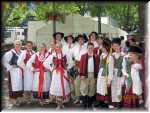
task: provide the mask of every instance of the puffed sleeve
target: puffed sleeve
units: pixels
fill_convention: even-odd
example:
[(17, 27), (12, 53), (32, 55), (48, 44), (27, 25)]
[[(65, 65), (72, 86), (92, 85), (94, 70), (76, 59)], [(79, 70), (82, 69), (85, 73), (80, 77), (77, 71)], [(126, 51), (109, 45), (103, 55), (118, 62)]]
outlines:
[(26, 67), (32, 70), (33, 68), (32, 64), (35, 62), (36, 54), (33, 54), (29, 60), (27, 62)]
[(25, 69), (26, 66), (25, 65), (24, 60), (26, 56), (26, 52), (24, 50), (19, 57), (17, 62), (18, 66), (19, 66), (24, 69)]
[(54, 68), (52, 64), (53, 64), (53, 54), (52, 54), (50, 55), (49, 55), (47, 59), (43, 62), (44, 67), (50, 70), (51, 72)]
[(127, 64), (126, 62), (128, 61), (126, 61), (127, 59), (125, 56), (123, 59), (122, 66), (122, 70), (123, 76), (127, 76), (128, 77), (129, 76), (127, 72), (127, 66), (126, 68)]
[(2, 59), (2, 61), (4, 66), (7, 70), (8, 71), (9, 71), (13, 68), (12, 67), (9, 63), (11, 59), (13, 54), (11, 53), (13, 52), (9, 51), (5, 53)]

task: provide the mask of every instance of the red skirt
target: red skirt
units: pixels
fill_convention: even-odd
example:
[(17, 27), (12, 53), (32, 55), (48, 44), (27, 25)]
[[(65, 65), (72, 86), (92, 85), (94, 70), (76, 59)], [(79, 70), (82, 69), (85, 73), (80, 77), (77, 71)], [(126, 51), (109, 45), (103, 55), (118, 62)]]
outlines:
[(127, 108), (134, 108), (139, 107), (139, 99), (137, 95), (132, 93), (132, 88), (130, 88), (129, 92), (125, 93), (123, 97), (123, 106)]

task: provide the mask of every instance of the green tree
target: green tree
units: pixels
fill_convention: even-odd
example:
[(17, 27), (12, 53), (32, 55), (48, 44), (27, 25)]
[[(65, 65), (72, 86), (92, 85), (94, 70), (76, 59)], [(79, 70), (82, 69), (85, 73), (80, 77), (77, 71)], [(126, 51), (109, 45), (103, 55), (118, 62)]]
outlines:
[(4, 6), (7, 6), (3, 8), (5, 9), (3, 9), (3, 13), (1, 14), (3, 14), (2, 19), (5, 27), (6, 26), (18, 26), (25, 20), (28, 13), (27, 10), (28, 10), (27, 5), (28, 4), (20, 2), (15, 4), (15, 7), (11, 7), (11, 2), (9, 3), (4, 3)]
[[(110, 17), (116, 21), (118, 25), (118, 27), (122, 28), (127, 31), (131, 31), (136, 29), (139, 22), (138, 7), (139, 4), (136, 2), (126, 3), (128, 2), (123, 3), (125, 2), (120, 2), (113, 4), (115, 3), (97, 2), (90, 2), (88, 3), (88, 7), (86, 11), (86, 12), (90, 12), (90, 15), (93, 17), (99, 17), (98, 20), (99, 21), (101, 16), (106, 16)], [(99, 24), (101, 23), (100, 21), (99, 23)]]
[(138, 4), (136, 3), (129, 3), (121, 4), (123, 3), (120, 3), (116, 4), (112, 4), (107, 6), (105, 11), (106, 15), (111, 17), (112, 18), (116, 20), (120, 28), (122, 28), (127, 31), (129, 31), (127, 32), (135, 30), (139, 22), (138, 9)]
[[(31, 16), (34, 17), (35, 20), (43, 20), (47, 21), (48, 19), (47, 13), (48, 14), (53, 14), (54, 10), (53, 9), (53, 3), (51, 2), (33, 2), (35, 6), (35, 9), (33, 11), (29, 11), (27, 4), (27, 2), (3, 2), (3, 19), (2, 19), (4, 23), (4, 26), (18, 26), (25, 20), (29, 17)], [(62, 15), (61, 17), (61, 21), (64, 22), (64, 19), (65, 15), (75, 14), (79, 12), (79, 10), (78, 6), (74, 3), (73, 2), (69, 3), (61, 2), (57, 2), (56, 5), (56, 9), (55, 13), (58, 14)], [(9, 6), (13, 3), (15, 3), (15, 7), (11, 7)]]

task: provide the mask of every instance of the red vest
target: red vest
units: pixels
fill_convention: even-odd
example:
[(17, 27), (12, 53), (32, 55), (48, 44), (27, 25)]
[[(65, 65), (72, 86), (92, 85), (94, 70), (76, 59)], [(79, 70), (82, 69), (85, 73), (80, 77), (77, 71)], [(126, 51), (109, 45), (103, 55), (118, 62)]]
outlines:
[[(80, 63), (80, 76), (86, 76), (87, 77), (88, 72), (87, 74), (88, 64), (88, 54), (86, 54), (88, 53), (84, 54), (81, 56)], [(99, 55), (93, 55), (94, 65), (94, 77), (96, 78), (98, 74), (99, 66)]]

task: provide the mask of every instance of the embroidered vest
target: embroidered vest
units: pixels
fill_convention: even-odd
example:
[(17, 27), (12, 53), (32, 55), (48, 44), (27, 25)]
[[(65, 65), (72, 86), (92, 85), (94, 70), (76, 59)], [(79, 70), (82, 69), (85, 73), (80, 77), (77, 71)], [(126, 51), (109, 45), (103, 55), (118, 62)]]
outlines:
[(117, 68), (118, 70), (117, 75), (118, 77), (122, 77), (122, 68), (123, 56), (120, 56), (117, 60), (113, 55), (114, 61), (114, 68)]
[(129, 62), (129, 61), (126, 57), (125, 61), (126, 59), (126, 64), (127, 72), (129, 75), (128, 79), (127, 80), (127, 85), (129, 88), (133, 85), (132, 84), (131, 71), (131, 62)]
[(101, 76), (108, 76), (108, 70), (107, 57), (103, 59), (101, 59), (100, 64), (101, 62), (100, 67), (101, 68), (103, 68), (103, 71)]
[[(28, 52), (26, 52), (26, 56), (24, 60), (25, 65), (26, 64), (28, 60), (29, 60), (32, 55)], [(33, 54), (33, 53), (32, 52), (32, 54)]]
[(17, 57), (16, 53), (12, 52), (13, 55), (12, 56), (11, 60), (9, 62), (10, 65), (16, 65), (17, 66), (18, 55)]
[(41, 64), (44, 62), (39, 60), (37, 55), (36, 54), (35, 63), (34, 62), (33, 66), (35, 69), (40, 69), (40, 66), (44, 64)]
[(61, 59), (56, 58), (58, 57), (53, 57), (53, 61), (55, 66), (58, 67), (60, 64), (63, 68), (67, 67), (65, 66), (66, 64), (66, 57), (62, 57)]

